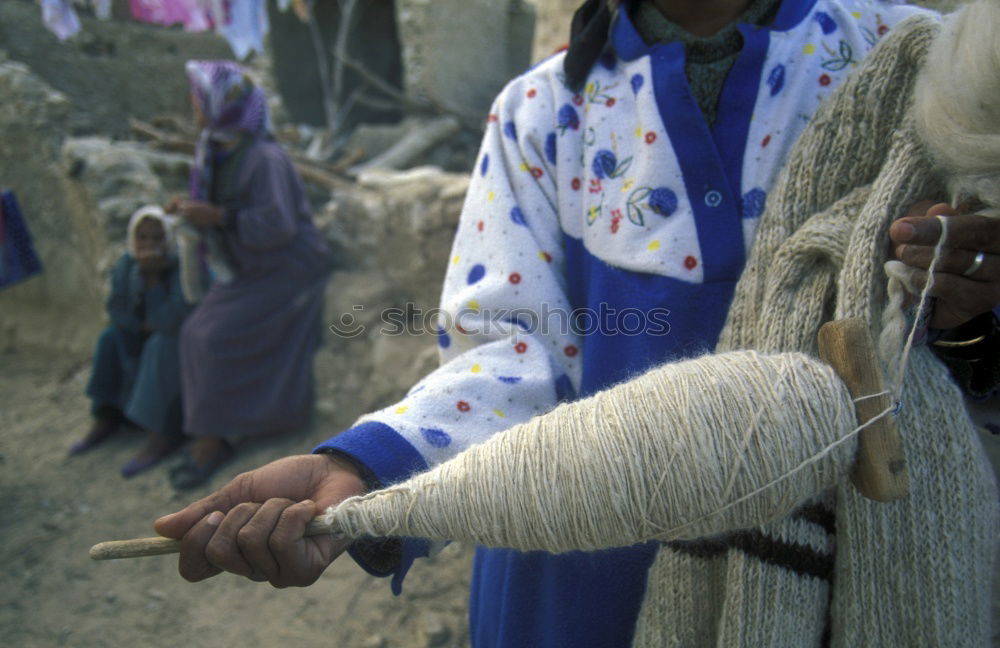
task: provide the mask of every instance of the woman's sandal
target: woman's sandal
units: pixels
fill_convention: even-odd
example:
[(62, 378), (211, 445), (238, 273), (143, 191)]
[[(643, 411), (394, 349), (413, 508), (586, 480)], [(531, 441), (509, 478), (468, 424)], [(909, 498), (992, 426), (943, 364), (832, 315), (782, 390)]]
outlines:
[(234, 457), (235, 451), (229, 443), (223, 442), (220, 449), (205, 463), (198, 463), (190, 453), (186, 454), (182, 462), (170, 470), (169, 479), (172, 486), (178, 490), (184, 490), (196, 487), (204, 483), (222, 466)]
[(123, 465), (120, 470), (123, 477), (130, 478), (153, 467), (169, 456), (183, 444), (183, 438), (171, 439), (156, 438), (149, 441), (139, 453)]

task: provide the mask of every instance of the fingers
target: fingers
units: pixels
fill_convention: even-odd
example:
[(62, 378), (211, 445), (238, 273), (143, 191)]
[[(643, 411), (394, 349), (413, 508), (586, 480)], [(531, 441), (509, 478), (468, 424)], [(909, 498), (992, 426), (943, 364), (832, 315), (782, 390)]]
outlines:
[(205, 548), (213, 537), (217, 528), (226, 516), (221, 511), (214, 511), (196, 523), (181, 539), (181, 548), (178, 566), (178, 571), (183, 578), (191, 582), (197, 582), (219, 574), (222, 570), (211, 563), (205, 558)]
[[(960, 275), (941, 272), (935, 272), (934, 283), (930, 290), (930, 296), (937, 298), (930, 326), (939, 329), (947, 329), (955, 327), (982, 313), (989, 311), (1000, 302), (1000, 285), (994, 282), (977, 281)], [(909, 292), (919, 292), (926, 282), (927, 272), (923, 269), (909, 267), (905, 270), (909, 276), (906, 282)]]
[(190, 504), (179, 511), (162, 517), (154, 522), (154, 529), (160, 535), (171, 538), (180, 539), (191, 530), (194, 525), (214, 511), (220, 511), (226, 514), (236, 503), (252, 499), (244, 495), (252, 489), (252, 478), (249, 473), (243, 473), (235, 478), (220, 490)]
[[(973, 214), (952, 216), (948, 217), (948, 233), (945, 245), (950, 248), (1000, 254), (1000, 219)], [(922, 246), (935, 246), (941, 234), (941, 224), (935, 214), (951, 209), (943, 205), (934, 205), (925, 217), (906, 217), (895, 222), (890, 229), (890, 236), (895, 243)]]
[[(974, 272), (966, 275), (966, 271), (973, 268), (978, 252), (970, 250), (944, 248), (936, 266), (936, 271), (946, 273), (963, 276), (974, 281), (985, 281), (995, 277), (1000, 277), (1000, 255), (990, 254), (983, 254), (982, 260), (978, 267), (974, 268)], [(906, 244), (899, 246), (896, 251), (896, 256), (899, 260), (912, 267), (928, 270), (934, 255), (934, 248), (929, 246), (919, 246)]]
[(311, 501), (307, 500), (288, 507), (283, 510), (271, 534), (268, 545), (269, 551), (279, 566), (279, 573), (269, 580), (274, 587), (301, 586), (311, 585), (334, 559), (347, 548), (349, 541), (335, 541), (332, 536), (326, 535), (303, 538), (307, 524), (317, 514), (316, 505)]
[(335, 557), (346, 548), (347, 542), (336, 543), (331, 536), (304, 538), (307, 525), (317, 510), (312, 500), (296, 503), (290, 500), (275, 498), (261, 504), (243, 503), (236, 506), (227, 514), (214, 512), (196, 524), (182, 540), (179, 570), (182, 577), (195, 583), (225, 571), (259, 581), (269, 581), (274, 587), (303, 586), (312, 584)]

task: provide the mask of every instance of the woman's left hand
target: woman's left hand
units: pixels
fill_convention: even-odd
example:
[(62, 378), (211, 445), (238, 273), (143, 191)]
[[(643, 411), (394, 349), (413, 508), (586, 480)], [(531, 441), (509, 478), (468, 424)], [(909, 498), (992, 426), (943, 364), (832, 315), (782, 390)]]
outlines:
[(937, 216), (948, 217), (947, 238), (935, 271), (934, 283), (929, 294), (937, 298), (930, 324), (931, 328), (946, 329), (954, 328), (1000, 304), (1000, 219), (975, 214), (959, 213), (946, 204), (926, 201), (914, 205), (906, 216), (893, 223), (890, 230), (894, 256), (911, 268), (912, 285), (923, 286), (942, 228)]
[(174, 207), (174, 212), (178, 214), (190, 224), (196, 227), (205, 227), (219, 225), (223, 222), (224, 211), (219, 207), (205, 201), (190, 199), (179, 199), (172, 203), (171, 207)]

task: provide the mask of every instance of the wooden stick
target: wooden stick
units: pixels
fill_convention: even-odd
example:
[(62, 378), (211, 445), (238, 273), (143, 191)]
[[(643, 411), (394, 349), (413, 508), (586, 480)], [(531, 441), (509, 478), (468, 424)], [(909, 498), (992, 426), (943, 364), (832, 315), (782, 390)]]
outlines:
[[(93, 560), (109, 560), (171, 554), (179, 553), (181, 545), (179, 540), (157, 536), (157, 537), (102, 542), (95, 545), (90, 549), (89, 554)], [(317, 516), (307, 525), (305, 536), (315, 536), (335, 533), (336, 528), (324, 522), (324, 516)]]
[[(859, 425), (863, 425), (894, 405), (886, 391), (872, 336), (865, 321), (857, 318), (830, 322), (821, 327), (818, 336), (820, 357), (835, 370), (855, 400), (855, 408)], [(906, 496), (908, 492), (908, 478), (902, 441), (892, 416), (888, 414), (876, 420), (860, 431), (857, 455), (851, 477), (852, 482), (865, 497), (878, 501), (892, 501)]]

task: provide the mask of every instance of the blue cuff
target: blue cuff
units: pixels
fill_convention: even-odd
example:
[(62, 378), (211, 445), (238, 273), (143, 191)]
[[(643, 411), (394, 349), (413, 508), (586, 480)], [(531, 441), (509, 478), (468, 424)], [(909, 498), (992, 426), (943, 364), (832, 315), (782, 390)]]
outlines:
[[(313, 453), (335, 450), (347, 454), (366, 467), (377, 479), (382, 486), (400, 482), (413, 475), (427, 470), (427, 463), (414, 447), (390, 426), (373, 420), (354, 426), (314, 448)], [(425, 539), (402, 538), (403, 550), (399, 564), (392, 571), (384, 571), (373, 568), (353, 544), (347, 552), (363, 570), (378, 577), (392, 576), (390, 586), (394, 596), (402, 592), (402, 581), (416, 558), (428, 556), (431, 541)]]
[(353, 544), (348, 547), (347, 552), (354, 561), (366, 572), (376, 577), (383, 577), (392, 576), (390, 583), (390, 589), (395, 596), (399, 596), (402, 592), (402, 584), (415, 559), (429, 556), (431, 541), (427, 539), (405, 537), (400, 539), (402, 543), (402, 555), (398, 564), (390, 571), (384, 571), (374, 568), (365, 558), (362, 552), (357, 550), (357, 544)]
[(369, 421), (355, 426), (330, 439), (313, 449), (313, 453), (335, 450), (345, 453), (368, 468), (375, 476), (383, 487), (402, 481), (413, 475), (427, 470), (428, 464), (415, 448), (390, 426), (374, 421)]

